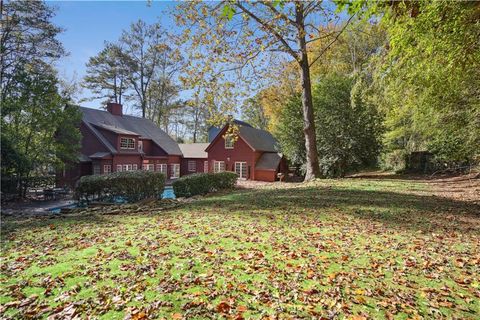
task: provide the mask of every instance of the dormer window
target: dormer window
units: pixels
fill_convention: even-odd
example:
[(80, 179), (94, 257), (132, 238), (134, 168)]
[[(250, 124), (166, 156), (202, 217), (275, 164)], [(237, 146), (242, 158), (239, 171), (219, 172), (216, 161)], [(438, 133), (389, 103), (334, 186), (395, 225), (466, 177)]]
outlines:
[(135, 140), (136, 139), (132, 138), (121, 137), (120, 140), (120, 148), (123, 149), (127, 149), (131, 150), (135, 149)]
[(233, 149), (234, 145), (234, 142), (233, 137), (229, 136), (226, 136), (225, 139), (225, 149)]
[(138, 143), (138, 151), (141, 152), (143, 151), (143, 141), (139, 140)]

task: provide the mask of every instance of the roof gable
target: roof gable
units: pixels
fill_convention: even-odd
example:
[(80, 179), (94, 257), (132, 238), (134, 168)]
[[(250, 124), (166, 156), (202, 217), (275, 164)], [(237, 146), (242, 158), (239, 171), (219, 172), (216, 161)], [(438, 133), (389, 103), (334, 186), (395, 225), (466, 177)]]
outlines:
[[(222, 130), (223, 129), (222, 127), (220, 128), (214, 126), (210, 126), (208, 130), (208, 142), (212, 142), (216, 137)], [(232, 122), (237, 125), (242, 126), (252, 127), (249, 123), (239, 120), (235, 119)]]
[[(272, 152), (277, 152), (279, 148), (278, 144), (275, 138), (267, 131), (259, 129), (254, 128), (250, 126), (243, 126), (239, 125), (239, 130), (238, 134), (241, 139), (251, 148), (255, 151)], [(208, 152), (212, 145), (216, 143), (225, 132), (228, 127), (227, 123), (220, 131), (209, 145), (206, 150)]]
[(208, 158), (208, 153), (207, 155), (206, 149), (209, 145), (209, 143), (192, 143), (190, 144), (179, 144), (179, 146), (183, 154), (184, 158)]
[(120, 134), (136, 135), (151, 139), (156, 144), (168, 154), (173, 155), (183, 155), (177, 143), (169, 135), (159, 128), (151, 121), (147, 119), (126, 115), (121, 116), (113, 115), (106, 111), (80, 107), (80, 109), (83, 114), (83, 120), (99, 139), (106, 145), (109, 150), (115, 153), (116, 151), (104, 137), (98, 131), (95, 126), (111, 131), (115, 130)]

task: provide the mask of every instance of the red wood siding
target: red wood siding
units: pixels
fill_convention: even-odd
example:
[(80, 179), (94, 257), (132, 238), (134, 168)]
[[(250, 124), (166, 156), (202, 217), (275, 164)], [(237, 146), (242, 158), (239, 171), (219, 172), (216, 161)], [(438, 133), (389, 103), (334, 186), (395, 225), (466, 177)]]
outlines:
[[(209, 161), (205, 158), (182, 158), (181, 161), (181, 166), (180, 170), (181, 176), (190, 174), (195, 173), (203, 173), (204, 171), (204, 161)], [(194, 172), (188, 171), (188, 162), (191, 161), (195, 161), (196, 165), (196, 171)]]
[(116, 133), (103, 129), (97, 127), (96, 129), (108, 140), (113, 147), (114, 148), (116, 148), (116, 150), (119, 150), (119, 141), (118, 136)]
[(225, 149), (225, 140), (222, 135), (224, 131), (223, 129), (219, 134), (220, 136), (212, 142), (213, 144), (209, 146), (208, 152), (209, 170), (212, 173), (214, 169), (214, 161), (224, 161), (226, 170), (229, 171), (234, 171), (235, 162), (247, 162), (248, 174), (247, 179), (255, 179), (255, 173), (254, 171), (255, 163), (258, 158), (257, 153), (252, 150), (244, 140), (239, 136), (235, 142), (233, 149)]
[(82, 123), (80, 127), (80, 131), (82, 135), (81, 148), (81, 153), (87, 156), (91, 155), (97, 152), (109, 152), (108, 150), (97, 138), (85, 125), (82, 121)]
[(276, 179), (276, 171), (270, 170), (257, 170), (255, 171), (255, 175), (256, 179), (254, 180), (263, 181), (274, 182)]

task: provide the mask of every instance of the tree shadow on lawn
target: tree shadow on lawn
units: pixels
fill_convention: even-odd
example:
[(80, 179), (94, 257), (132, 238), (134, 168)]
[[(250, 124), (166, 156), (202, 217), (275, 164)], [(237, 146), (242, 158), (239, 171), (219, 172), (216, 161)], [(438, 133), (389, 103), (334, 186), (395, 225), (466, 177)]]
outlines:
[(101, 215), (95, 214), (68, 214), (70, 215), (46, 216), (12, 216), (5, 219), (2, 217), (2, 222), (1, 227), (2, 235), (1, 240), (2, 242), (9, 237), (12, 233), (20, 231), (24, 229), (45, 228), (49, 227), (53, 225), (58, 226), (65, 226), (72, 225), (79, 226), (85, 224), (110, 224), (115, 223), (114, 221), (107, 219)]
[(346, 214), (361, 219), (381, 223), (388, 227), (430, 232), (439, 231), (480, 232), (480, 205), (472, 203), (438, 197), (386, 191), (363, 190), (331, 187), (296, 187), (298, 188), (281, 189), (241, 190), (229, 195), (218, 197), (209, 197), (191, 204), (196, 207), (215, 206), (224, 212), (237, 213), (241, 211), (258, 214), (266, 211), (271, 213), (300, 214), (320, 213), (327, 214)]

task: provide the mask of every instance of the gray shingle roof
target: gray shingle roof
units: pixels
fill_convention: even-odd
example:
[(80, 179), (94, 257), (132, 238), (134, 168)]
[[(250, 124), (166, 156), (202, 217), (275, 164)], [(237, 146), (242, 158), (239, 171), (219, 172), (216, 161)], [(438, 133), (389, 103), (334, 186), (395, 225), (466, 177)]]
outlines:
[(205, 149), (208, 147), (209, 143), (193, 143), (189, 144), (179, 144), (179, 148), (180, 148), (185, 158), (208, 158), (208, 155), (206, 151), (205, 153)]
[(278, 167), (283, 156), (283, 155), (279, 153), (275, 153), (267, 152), (262, 154), (262, 155), (257, 162), (255, 168), (257, 170), (276, 170)]
[(89, 158), (103, 158), (107, 156), (111, 156), (111, 153), (107, 152), (97, 152), (89, 156)]
[(110, 152), (117, 153), (116, 149), (107, 141), (95, 127), (94, 125), (101, 126), (111, 126), (120, 130), (125, 130), (151, 139), (169, 155), (182, 155), (182, 153), (176, 142), (171, 137), (158, 127), (151, 121), (147, 119), (127, 115), (119, 116), (113, 115), (106, 111), (80, 107), (80, 109), (83, 114), (83, 120), (86, 124), (102, 142), (106, 145)]
[[(208, 130), (208, 141), (211, 142), (213, 141), (218, 134), (222, 129), (222, 128), (211, 126)], [(245, 126), (252, 127), (249, 123), (239, 120), (235, 119), (234, 118), (233, 123), (240, 126)]]
[(135, 135), (139, 136), (140, 134), (137, 133), (132, 131), (126, 130), (122, 128), (116, 127), (111, 125), (103, 124), (93, 124), (97, 127), (102, 128), (109, 131), (120, 134), (129, 135)]
[(91, 159), (87, 156), (83, 154), (80, 154), (78, 157), (79, 162), (91, 162)]
[(245, 126), (239, 126), (239, 134), (255, 151), (274, 152), (278, 152), (278, 144), (274, 137), (267, 131)]

